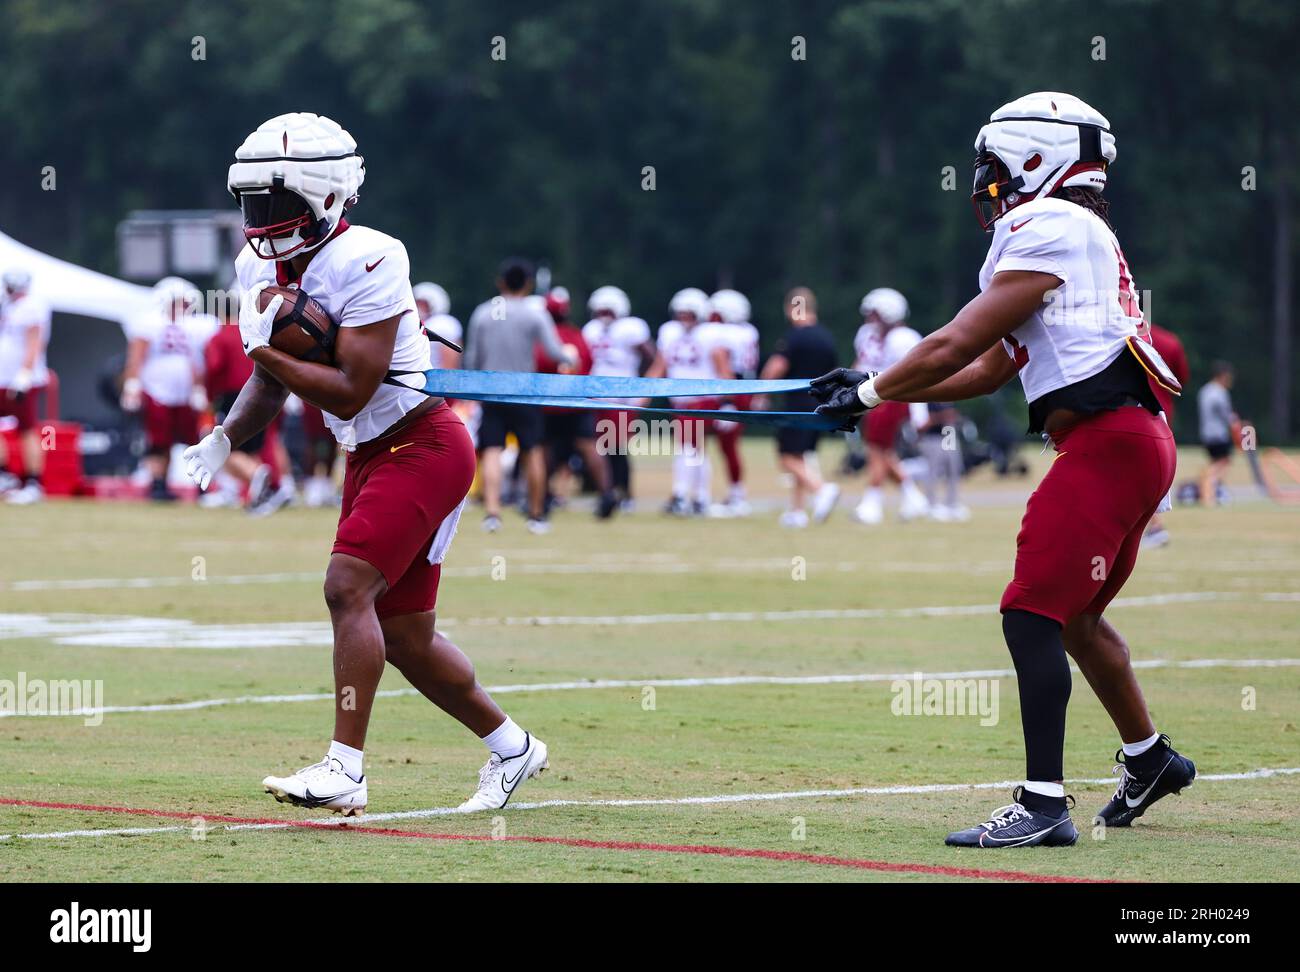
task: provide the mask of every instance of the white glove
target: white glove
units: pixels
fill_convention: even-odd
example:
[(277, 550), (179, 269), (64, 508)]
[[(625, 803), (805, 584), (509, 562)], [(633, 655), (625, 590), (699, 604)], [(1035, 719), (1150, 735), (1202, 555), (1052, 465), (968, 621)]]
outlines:
[(31, 389), (33, 376), (31, 371), (26, 368), (21, 368), (10, 381), (9, 390), (16, 395), (26, 393)]
[(200, 413), (206, 410), (209, 404), (209, 400), (204, 387), (200, 385), (195, 385), (191, 392), (189, 400), (190, 407), (195, 411)]
[(186, 475), (202, 489), (206, 490), (212, 478), (224, 465), (230, 454), (232, 446), (221, 425), (217, 425), (197, 444), (187, 447), (183, 453)]
[(142, 385), (139, 378), (129, 378), (124, 380), (120, 402), (124, 411), (135, 412), (141, 408), (142, 402)]
[(579, 365), (581, 359), (579, 350), (573, 344), (565, 343), (562, 347), (563, 362), (571, 370), (575, 368)]
[(255, 349), (269, 345), (273, 325), (277, 314), (284, 301), (283, 295), (276, 295), (268, 305), (265, 311), (258, 310), (258, 301), (263, 290), (270, 285), (270, 281), (262, 281), (244, 293), (239, 316), (239, 326), (245, 353), (250, 355)]

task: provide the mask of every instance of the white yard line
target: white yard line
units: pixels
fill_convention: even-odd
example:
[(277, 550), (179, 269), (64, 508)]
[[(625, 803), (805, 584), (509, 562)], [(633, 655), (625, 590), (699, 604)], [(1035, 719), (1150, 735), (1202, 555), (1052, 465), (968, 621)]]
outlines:
[[(780, 685), (789, 686), (893, 682), (918, 678), (959, 680), (982, 678), (1015, 678), (1014, 668), (957, 671), (831, 674), (804, 676), (763, 675), (706, 676), (677, 678), (607, 679), (485, 686), (486, 691), (494, 695), (525, 693), (655, 687), (716, 687), (762, 685)], [(106, 706), (98, 710), (79, 709), (56, 713), (61, 716), (84, 717), (97, 714), (175, 712), (249, 704), (274, 704), (333, 700), (333, 693), (298, 693), (243, 696), (197, 700), (186, 702), (115, 706)], [(1133, 667), (1139, 669), (1270, 668), (1300, 667), (1300, 658), (1272, 658), (1238, 659), (1204, 658), (1181, 660), (1150, 659), (1133, 661)], [(377, 697), (393, 698), (419, 695), (414, 688), (378, 691)], [(15, 717), (16, 712), (0, 710), (0, 718)]]
[[(684, 574), (746, 571), (788, 573), (792, 565), (791, 558), (731, 558), (697, 562), (682, 562), (666, 554), (660, 557), (605, 559), (598, 557), (579, 563), (534, 563), (505, 560), (506, 575)], [(325, 572), (319, 571), (278, 572), (259, 574), (211, 575), (197, 581), (187, 574), (122, 578), (27, 579), (0, 583), (0, 591), (14, 592), (174, 588), (205, 585), (224, 586), (260, 585), (270, 583), (323, 582)], [(848, 572), (869, 568), (883, 572), (908, 573), (928, 573), (951, 572), (951, 565), (927, 562), (814, 561), (807, 562), (806, 569)], [(468, 578), (497, 576), (502, 567), (486, 564), (479, 566), (447, 566), (442, 573), (444, 577)], [(962, 569), (968, 572), (1009, 571), (1012, 565), (1009, 560), (964, 564)]]
[[(559, 808), (628, 807), (710, 805), (879, 795), (884, 796), (1006, 789), (1017, 785), (1019, 781), (1005, 780), (995, 782), (881, 786), (760, 793), (725, 794), (671, 798), (556, 800), (511, 803), (507, 809), (513, 811)], [(121, 836), (189, 832), (197, 829), (193, 824), (155, 827), (69, 830), (65, 831), (0, 834), (0, 840)], [(364, 832), (365, 824), (424, 818), (461, 815), (455, 806), (408, 811), (368, 814), (355, 823), (354, 831)], [(207, 830), (281, 830), (305, 824), (335, 829), (345, 824), (336, 818), (306, 818), (294, 823), (217, 824), (205, 826)], [(1197, 783), (1262, 779), (1300, 774), (1300, 767), (1280, 767), (1233, 773), (1198, 775)], [(1077, 786), (1114, 785), (1113, 776), (1093, 779), (1072, 779), (1064, 782)], [(203, 814), (195, 813), (193, 817), (200, 821)]]
[[(78, 614), (0, 614), (0, 639), (47, 638), (61, 645), (121, 648), (170, 648), (216, 650), (321, 646), (331, 645), (331, 627), (326, 622), (299, 622), (239, 624), (205, 624), (184, 619)], [(439, 619), (439, 626), (447, 628), (638, 626), (669, 624), (870, 620), (997, 615), (997, 603), (886, 608), (798, 609), (763, 611), (724, 611), (607, 615), (489, 616)], [(1194, 591), (1117, 598), (1112, 604), (1115, 609), (1209, 602), (1300, 602), (1300, 592), (1214, 592)]]

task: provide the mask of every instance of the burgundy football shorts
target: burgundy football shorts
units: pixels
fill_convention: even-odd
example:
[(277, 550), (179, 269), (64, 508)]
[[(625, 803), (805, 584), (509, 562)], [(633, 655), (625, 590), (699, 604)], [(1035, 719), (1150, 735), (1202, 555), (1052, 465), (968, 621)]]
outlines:
[(1145, 527), (1169, 490), (1175, 473), (1176, 451), (1172, 434), (1165, 421), (1140, 407), (1129, 406), (1091, 416), (1053, 435), (1057, 456), (1028, 502), (1017, 541), (1014, 577), (1003, 594), (1000, 610), (1023, 610), (1053, 619), (1064, 625), (1080, 614), (1101, 615), (1132, 573)]
[(389, 589), (376, 601), (376, 612), (381, 619), (396, 615), (428, 612), (435, 607), (442, 564), (430, 564), (428, 554), (441, 525), (459, 508), (473, 481), (476, 460), (473, 444), (462, 420), (443, 402), (395, 433), (359, 445), (347, 458), (341, 512), (333, 551), (363, 560), (381, 572)]

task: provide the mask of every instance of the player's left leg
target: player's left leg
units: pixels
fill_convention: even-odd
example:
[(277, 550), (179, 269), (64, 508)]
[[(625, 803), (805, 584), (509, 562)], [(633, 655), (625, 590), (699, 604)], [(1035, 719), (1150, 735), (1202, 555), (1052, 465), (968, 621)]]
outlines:
[(1115, 558), (1105, 583), (1085, 611), (1070, 621), (1065, 630), (1065, 645), (1114, 722), (1122, 743), (1114, 758), (1121, 778), (1111, 800), (1096, 816), (1108, 826), (1128, 826), (1163, 796), (1179, 793), (1195, 779), (1195, 764), (1173, 749), (1168, 736), (1157, 732), (1131, 664), (1128, 645), (1116, 629), (1105, 620), (1102, 613), (1123, 586), (1132, 572), (1147, 524), (1145, 517), (1132, 528)]
[(1056, 438), (1058, 456), (1028, 503), (1017, 542), (1015, 573), (1001, 600), (1004, 633), (1017, 675), (1026, 748), (1026, 782), (1015, 791), (1014, 803), (997, 811), (987, 823), (948, 835), (949, 845), (986, 847), (1072, 844), (1077, 839), (1062, 782), (1065, 713), (1070, 693), (1070, 675), (1062, 630), (1083, 613), (1100, 614), (1131, 572), (1144, 525), (1167, 490), (1173, 474), (1173, 445), (1166, 426), (1141, 409), (1129, 407), (1081, 421)]
[[(472, 662), (460, 649), (436, 630), (433, 610), (387, 616), (381, 621), (388, 659), (420, 693), (479, 737), (490, 751), (488, 761), (480, 772), (478, 789), (460, 808), (466, 812), (504, 807), (522, 781), (538, 776), (549, 766), (547, 745), (521, 728), (505, 714), (477, 680)], [(400, 588), (409, 583), (405, 576)], [(393, 596), (402, 597), (401, 588)]]

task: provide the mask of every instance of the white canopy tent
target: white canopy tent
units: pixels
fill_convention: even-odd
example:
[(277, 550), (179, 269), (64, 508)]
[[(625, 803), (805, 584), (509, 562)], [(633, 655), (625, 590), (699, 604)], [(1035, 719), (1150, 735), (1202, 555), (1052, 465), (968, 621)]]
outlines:
[(12, 268), (22, 268), (32, 275), (32, 293), (41, 297), (50, 304), (54, 311), (114, 321), (123, 326), (130, 320), (152, 310), (155, 305), (151, 289), (124, 281), (50, 256), (25, 245), (0, 232), (0, 272)]

